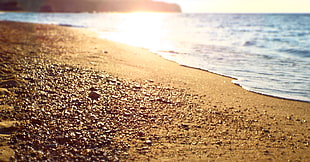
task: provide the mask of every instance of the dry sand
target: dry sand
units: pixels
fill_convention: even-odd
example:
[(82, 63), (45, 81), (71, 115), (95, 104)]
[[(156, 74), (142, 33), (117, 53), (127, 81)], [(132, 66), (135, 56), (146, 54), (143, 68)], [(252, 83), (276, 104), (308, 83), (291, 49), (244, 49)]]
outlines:
[[(54, 26), (5, 22), (1, 22), (0, 37), (2, 52), (8, 52), (16, 50), (27, 55), (39, 53), (46, 59), (55, 60), (59, 62), (105, 72), (114, 76), (141, 84), (151, 82), (161, 87), (167, 87), (185, 92), (190, 98), (188, 106), (166, 112), (169, 118), (173, 118), (173, 122), (169, 123), (163, 127), (154, 126), (146, 130), (147, 134), (143, 139), (152, 139), (152, 143), (148, 141), (144, 142), (140, 139), (132, 139), (120, 136), (115, 137), (115, 141), (127, 141), (131, 146), (126, 152), (126, 156), (120, 156), (121, 160), (142, 160), (169, 161), (177, 160), (192, 161), (220, 160), (247, 161), (258, 160), (262, 161), (269, 160), (295, 160), (310, 161), (309, 135), (310, 129), (309, 125), (310, 117), (310, 103), (287, 100), (258, 94), (247, 91), (233, 84), (230, 78), (196, 69), (185, 67), (164, 59), (144, 49), (134, 47), (97, 38), (95, 34), (85, 30)], [(16, 34), (20, 34), (20, 39), (16, 40)], [(15, 44), (16, 48), (12, 49)]]

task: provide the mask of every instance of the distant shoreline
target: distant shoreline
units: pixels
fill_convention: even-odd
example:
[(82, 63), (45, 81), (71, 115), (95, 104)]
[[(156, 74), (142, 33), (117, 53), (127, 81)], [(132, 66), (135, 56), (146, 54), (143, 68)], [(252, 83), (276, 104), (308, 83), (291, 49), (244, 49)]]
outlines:
[(121, 0), (116, 1), (114, 0), (108, 0), (104, 1), (96, 0), (89, 1), (85, 0), (75, 1), (76, 0), (58, 1), (54, 1), (48, 0), (44, 1), (24, 0), (25, 1), (14, 0), (10, 0), (5, 2), (0, 2), (0, 10), (11, 11), (23, 11), (44, 12), (48, 12), (53, 13), (57, 12), (64, 13), (64, 12), (69, 13), (76, 13), (87, 12), (91, 13), (96, 12), (135, 12), (139, 11), (146, 12), (182, 12), (181, 7), (177, 4), (162, 2), (158, 1), (138, 0), (140, 1), (130, 0), (123, 1)]

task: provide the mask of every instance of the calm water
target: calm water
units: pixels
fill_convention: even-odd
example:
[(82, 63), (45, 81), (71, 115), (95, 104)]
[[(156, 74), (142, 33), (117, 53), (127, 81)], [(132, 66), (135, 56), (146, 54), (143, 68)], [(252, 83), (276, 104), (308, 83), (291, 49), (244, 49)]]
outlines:
[(305, 101), (310, 102), (310, 14), (154, 14), (148, 13), (118, 14), (109, 14), (105, 13), (97, 14), (90, 14), (86, 13), (74, 14), (20, 13), (0, 13), (0, 20), (7, 20), (51, 24), (71, 25), (73, 26), (87, 28), (98, 32), (100, 37), (132, 45), (149, 49), (168, 59), (172, 60), (184, 65), (195, 67), (232, 77), (238, 79), (233, 82), (248, 90), (264, 94), (285, 98)]

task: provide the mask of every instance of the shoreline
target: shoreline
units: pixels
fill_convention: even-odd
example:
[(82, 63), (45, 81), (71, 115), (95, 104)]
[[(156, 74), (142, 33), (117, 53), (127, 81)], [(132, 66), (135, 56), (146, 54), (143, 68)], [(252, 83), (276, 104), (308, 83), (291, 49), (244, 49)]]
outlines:
[[(129, 44), (124, 43), (111, 40), (102, 38), (99, 37), (101, 36), (97, 36), (97, 38), (107, 41), (108, 41), (120, 44), (122, 45), (131, 46), (135, 48), (139, 48), (144, 50), (148, 52), (156, 55), (163, 59), (164, 59), (173, 63), (177, 64), (182, 67), (189, 68), (202, 71), (216, 75), (223, 77), (230, 78), (232, 83), (237, 86), (240, 87), (245, 90), (255, 94), (262, 95), (267, 97), (271, 97), (277, 99), (300, 102), (310, 103), (310, 101), (309, 101), (302, 99), (293, 99), (295, 98), (277, 96), (276, 94), (270, 94), (262, 92), (260, 92), (246, 88), (238, 83), (234, 83), (234, 80), (238, 80), (238, 78), (236, 77), (231, 76), (223, 74), (218, 73), (216, 72), (210, 71), (206, 69), (201, 68), (183, 64), (179, 63), (176, 61), (166, 58), (158, 53), (162, 51), (155, 51), (147, 48), (135, 46), (133, 46)], [(84, 30), (88, 30), (92, 32), (94, 31), (87, 29), (89, 28), (70, 26), (64, 26), (65, 27), (80, 29)], [(97, 35), (97, 32), (95, 32), (95, 35)], [(59, 26), (63, 26), (63, 25), (57, 25)]]
[[(187, 68), (204, 71), (208, 73), (210, 73), (224, 77), (230, 78), (232, 83), (237, 86), (238, 86), (247, 91), (261, 95), (278, 99), (301, 102), (310, 103), (310, 100), (304, 99), (297, 99), (300, 98), (295, 96), (289, 97), (290, 96), (285, 97), (285, 94), (281, 96), (281, 94), (274, 94), (270, 93), (270, 94), (253, 90), (242, 85), (238, 83), (233, 82), (236, 81), (238, 81), (238, 78), (236, 77), (223, 74), (212, 71), (210, 71), (210, 70), (192, 66), (179, 63), (176, 61), (166, 58), (158, 53), (162, 52), (160, 51), (155, 51), (147, 48), (135, 46), (132, 47), (134, 47), (143, 49), (148, 51), (149, 52), (159, 56), (164, 59), (170, 61), (179, 65), (180, 66)], [(122, 44), (124, 44), (129, 45), (127, 46), (132, 46), (132, 45), (120, 42), (116, 42)], [(99, 39), (108, 40), (114, 42), (113, 40), (105, 39), (98, 37)], [(169, 53), (171, 52), (166, 52)]]
[[(216, 72), (215, 70), (211, 71), (206, 68), (206, 69), (201, 68), (197, 68), (189, 65), (185, 65), (185, 67), (189, 67), (197, 69), (205, 70), (205, 71), (224, 76), (232, 78), (236, 80), (234, 83), (234, 81), (232, 82), (238, 86), (241, 86), (243, 89), (259, 94), (277, 98), (282, 99), (305, 102), (310, 103), (310, 99), (304, 94), (306, 93), (296, 93), (297, 89), (296, 91), (289, 91), (289, 88), (284, 89), (286, 88), (281, 89), (281, 87), (279, 87), (272, 89), (268, 89), (268, 88), (265, 83), (261, 84), (260, 83), (259, 81), (254, 84), (245, 77), (245, 80), (248, 80), (243, 82), (243, 78), (239, 77), (239, 81), (237, 76), (231, 75), (228, 73), (225, 74)], [(77, 26), (65, 24), (52, 24), (55, 25), (67, 27), (76, 28), (84, 30), (84, 29), (92, 31), (92, 29), (81, 26)], [(169, 54), (169, 51), (152, 51), (149, 49), (145, 48), (146, 49), (151, 52), (153, 52), (156, 54), (160, 55), (160, 52), (168, 52)], [(170, 60), (177, 63), (183, 66), (183, 64), (179, 63), (177, 62), (179, 61)], [(165, 59), (171, 60), (169, 58), (165, 58), (165, 56), (161, 56)], [(98, 34), (99, 31), (93, 31), (93, 32)], [(284, 93), (281, 92), (286, 92), (288, 89), (287, 93), (282, 94)], [(138, 48), (143, 48), (144, 49), (144, 47), (140, 47)], [(250, 82), (251, 83), (253, 84), (251, 86)], [(260, 85), (264, 85), (265, 86), (260, 86)], [(280, 84), (277, 85), (281, 85), (281, 82)], [(292, 80), (294, 79), (289, 79)], [(246, 85), (248, 86), (243, 86)], [(298, 95), (293, 95), (296, 94)]]
[[(192, 68), (192, 69), (204, 71), (210, 73), (221, 76), (233, 79), (231, 80), (234, 85), (238, 86), (247, 91), (258, 94), (259, 95), (261, 95), (274, 98), (279, 99), (281, 99), (291, 101), (301, 102), (310, 103), (310, 101), (308, 101), (300, 99), (294, 99), (283, 97), (278, 96), (270, 94), (265, 94), (261, 92), (257, 92), (252, 90), (247, 90), (249, 89), (245, 88), (241, 85), (237, 83), (234, 83), (234, 80), (238, 80), (238, 78), (233, 77), (225, 75), (219, 74), (218, 73), (207, 70), (200, 68), (198, 68), (194, 67), (181, 64), (178, 65), (188, 68)], [(169, 60), (173, 62), (175, 61), (171, 60)], [(176, 62), (175, 62), (175, 63), (179, 64)], [(165, 59), (164, 57), (163, 59)]]
[[(130, 54), (138, 55), (142, 55), (139, 53), (147, 53), (156, 59), (158, 58), (161, 59), (167, 64), (171, 63), (171, 65), (181, 67), (180, 69), (184, 69), (182, 67), (186, 68), (188, 72), (189, 71), (196, 70), (200, 71), (199, 74), (204, 75), (200, 73), (209, 73), (207, 74), (218, 76), (219, 79), (224, 78), (226, 84), (227, 82), (226, 78), (230, 80), (229, 81), (233, 86), (235, 88), (237, 87), (242, 89), (241, 91), (245, 93), (253, 94), (261, 97), (264, 98), (272, 100), (273, 99), (278, 100), (278, 102), (286, 101), (289, 102), (303, 103), (308, 106), (309, 102), (301, 100), (297, 100), (280, 97), (275, 96), (248, 90), (239, 85), (232, 82), (232, 81), (237, 79), (229, 76), (223, 75), (217, 73), (202, 69), (184, 65), (178, 63), (172, 60), (167, 59), (158, 54), (154, 53), (147, 49), (139, 47), (136, 47), (129, 45), (100, 38), (99, 38), (95, 36), (93, 38), (106, 43), (110, 43), (114, 46), (119, 46), (121, 50), (132, 50), (138, 49), (137, 52), (131, 52)], [(125, 60), (123, 53), (113, 58), (114, 63), (119, 64), (128, 64), (122, 66), (129, 66), (130, 68), (135, 67), (135, 68), (140, 67), (144, 67), (148, 65), (135, 65), (136, 62), (135, 62), (131, 60)], [(108, 67), (109, 69), (108, 71), (120, 76), (124, 76), (124, 78), (129, 78), (134, 80), (139, 79), (141, 80), (141, 77), (139, 77), (131, 75), (121, 74), (123, 73), (119, 71), (120, 69), (121, 68), (117, 68), (113, 65), (111, 66), (116, 69), (110, 69), (111, 67)], [(105, 70), (104, 68), (99, 65), (94, 64), (92, 65), (88, 65), (90, 64), (86, 62), (76, 61), (82, 64), (84, 66), (88, 67), (90, 66), (98, 69)], [(153, 69), (157, 69), (153, 71), (163, 70), (163, 68), (157, 67), (152, 66)], [(149, 61), (146, 57), (137, 56), (136, 58), (141, 59), (145, 59)], [(94, 59), (90, 59), (90, 62), (94, 61), (95, 63)], [(178, 73), (174, 71), (175, 72), (166, 72), (169, 73)], [(193, 89), (198, 89), (199, 92), (200, 88), (195, 88)], [(140, 59), (139, 63), (143, 62)], [(85, 32), (88, 32), (87, 28)], [(168, 82), (169, 85), (172, 82)], [(306, 110), (307, 112), (310, 110)], [(130, 57), (129, 55), (126, 56)], [(86, 59), (88, 58), (83, 58)]]
[[(22, 129), (12, 134), (11, 143), (24, 155), (16, 154), (14, 158), (30, 158), (30, 154), (35, 154), (36, 158), (69, 159), (89, 158), (91, 154), (95, 154), (100, 160), (103, 151), (111, 155), (110, 159), (131, 160), (143, 161), (148, 160), (182, 161), (193, 160), (278, 160), (309, 160), (309, 126), (310, 116), (309, 103), (275, 98), (250, 92), (232, 83), (230, 78), (198, 69), (185, 67), (144, 49), (97, 38), (94, 33), (87, 30), (50, 25), (10, 22), (0, 22), (2, 39), (0, 43), (1, 56), (11, 55), (20, 59), (13, 59), (14, 64), (7, 64), (13, 69), (26, 69), (26, 71), (17, 71), (25, 82), (25, 88), (8, 88), (8, 91), (16, 93), (12, 101), (2, 98), (3, 103), (13, 107), (18, 115), (13, 115), (13, 119), (20, 119)], [(86, 97), (91, 90), (99, 94), (104, 100), (92, 101)], [(104, 139), (112, 142), (102, 146), (101, 151), (95, 143), (102, 142), (98, 134), (105, 135)], [(96, 133), (96, 136), (83, 136), (85, 141), (73, 135), (83, 130), (88, 134)], [(88, 143), (96, 149), (79, 149), (74, 144), (75, 140), (80, 141), (82, 146), (88, 147)], [(10, 111), (0, 110), (6, 112), (0, 116), (0, 122), (10, 116)], [(98, 125), (98, 120), (108, 125), (104, 133)], [(72, 127), (70, 135), (60, 127)], [(84, 122), (78, 126), (69, 124), (76, 120)], [(111, 152), (112, 147), (121, 152), (120, 154)], [(27, 150), (25, 146), (33, 148), (35, 152)], [(53, 144), (53, 147), (45, 146), (44, 143)], [(29, 89), (37, 89), (27, 95)], [(31, 131), (39, 131), (38, 135), (31, 133)], [(22, 135), (26, 132), (32, 138)], [(70, 115), (80, 114), (81, 118)], [(65, 155), (64, 149), (71, 154)], [(66, 105), (63, 109), (58, 105)], [(35, 103), (32, 107), (27, 104)], [(56, 153), (62, 156), (56, 157)], [(93, 139), (98, 142), (92, 143)], [(43, 133), (47, 131), (51, 134)]]

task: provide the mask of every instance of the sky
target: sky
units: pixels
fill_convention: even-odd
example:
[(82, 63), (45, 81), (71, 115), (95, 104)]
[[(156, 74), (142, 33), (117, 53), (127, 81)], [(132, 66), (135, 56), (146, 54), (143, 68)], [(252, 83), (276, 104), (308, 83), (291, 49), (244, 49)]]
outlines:
[(198, 12), (225, 13), (310, 13), (310, 0), (160, 0), (162, 1), (179, 4), (182, 8), (183, 12)]

